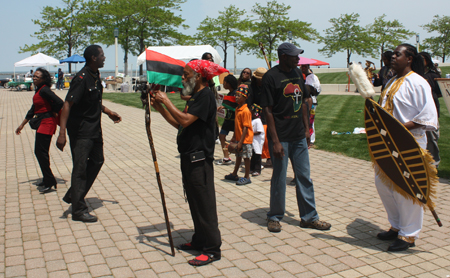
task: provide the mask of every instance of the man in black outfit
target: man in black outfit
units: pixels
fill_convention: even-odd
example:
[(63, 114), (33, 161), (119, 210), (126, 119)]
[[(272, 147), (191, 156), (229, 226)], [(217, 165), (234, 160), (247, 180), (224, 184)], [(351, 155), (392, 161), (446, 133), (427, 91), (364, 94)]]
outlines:
[[(215, 141), (216, 109), (216, 102), (213, 93), (208, 86), (208, 79), (213, 78), (209, 73), (206, 77), (203, 70), (211, 65), (219, 66), (211, 62), (203, 60), (196, 60), (188, 63), (185, 67), (183, 73), (183, 88), (182, 95), (191, 95), (183, 112), (177, 109), (164, 92), (156, 91), (151, 101), (152, 106), (159, 111), (169, 124), (178, 129), (177, 142), (180, 155), (183, 184), (194, 224), (194, 234), (191, 242), (178, 246), (178, 250), (195, 250), (202, 251), (201, 255), (188, 262), (192, 265), (199, 266), (208, 264), (221, 258), (221, 238), (218, 226), (213, 167)], [(163, 108), (162, 104), (166, 105), (167, 109)]]
[(84, 53), (86, 64), (84, 68), (76, 74), (72, 81), (61, 113), (60, 128), (60, 133), (57, 140), (57, 146), (62, 152), (66, 142), (66, 127), (68, 132), (73, 162), (73, 168), (70, 188), (67, 192), (63, 199), (66, 203), (72, 203), (72, 220), (86, 222), (97, 222), (97, 217), (89, 214), (85, 198), (97, 176), (104, 162), (102, 133), (101, 124), (101, 112), (107, 114), (114, 123), (118, 123), (122, 120), (119, 115), (102, 105), (102, 94), (103, 90), (98, 69), (103, 67), (105, 59), (104, 53), (101, 47), (97, 45), (92, 45), (87, 47)]

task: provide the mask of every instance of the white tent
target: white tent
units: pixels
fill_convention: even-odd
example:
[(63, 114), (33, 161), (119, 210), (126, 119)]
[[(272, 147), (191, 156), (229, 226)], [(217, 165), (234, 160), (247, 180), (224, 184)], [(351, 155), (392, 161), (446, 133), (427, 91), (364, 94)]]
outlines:
[(39, 67), (43, 66), (60, 65), (60, 61), (56, 59), (41, 53), (39, 53), (24, 59), (14, 64), (15, 67)]
[[(201, 56), (206, 52), (212, 53), (215, 64), (219, 64), (223, 62), (223, 60), (219, 54), (212, 46), (208, 45), (196, 45), (194, 46), (162, 46), (148, 47), (147, 49), (163, 54), (175, 59), (182, 60), (201, 59)], [(142, 64), (146, 61), (146, 54), (144, 51), (137, 59), (137, 64), (138, 66)]]
[(47, 71), (48, 70), (48, 66), (55, 65), (60, 65), (60, 61), (56, 59), (41, 53), (39, 53), (24, 59), (14, 64), (14, 78), (16, 78), (15, 73), (15, 67), (47, 67)]

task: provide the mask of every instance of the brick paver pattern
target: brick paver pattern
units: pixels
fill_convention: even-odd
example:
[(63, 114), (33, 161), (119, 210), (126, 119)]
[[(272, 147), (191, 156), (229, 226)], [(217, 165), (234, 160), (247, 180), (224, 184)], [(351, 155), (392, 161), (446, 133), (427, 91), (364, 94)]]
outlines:
[[(215, 166), (215, 181), (219, 222), (223, 243), (222, 259), (207, 266), (195, 268), (187, 264), (187, 260), (199, 253), (177, 252), (175, 257), (171, 256), (157, 182), (144, 124), (144, 110), (120, 105), (105, 101), (105, 105), (122, 116), (123, 122), (115, 125), (105, 114), (102, 121), (104, 140), (105, 163), (87, 198), (87, 203), (100, 221), (88, 224), (71, 221), (70, 206), (61, 200), (70, 185), (72, 163), (69, 145), (62, 153), (56, 148), (54, 135), (50, 152), (52, 169), (58, 182), (58, 190), (41, 195), (35, 186), (42, 178), (34, 153), (35, 132), (27, 126), (19, 137), (13, 133), (30, 107), (33, 93), (0, 89), (0, 200), (0, 277), (247, 277), (450, 277), (450, 193), (448, 181), (442, 180), (438, 190), (437, 211), (444, 225), (439, 229), (429, 211), (425, 212), (423, 229), (416, 247), (400, 253), (384, 252), (390, 244), (376, 239), (376, 234), (389, 226), (386, 214), (376, 191), (372, 163), (314, 149), (310, 149), (311, 175), (314, 182), (317, 207), (320, 217), (333, 225), (330, 231), (320, 231), (300, 228), (294, 187), (287, 186), (286, 215), (282, 222), (282, 232), (274, 235), (266, 230), (266, 214), (268, 210), (271, 169), (264, 169), (261, 176), (252, 177), (252, 184), (239, 187), (223, 178), (234, 166)], [(151, 113), (152, 129), (175, 245), (189, 241), (193, 232), (193, 225), (183, 191), (176, 142), (176, 130), (157, 113)], [(216, 145), (216, 159), (222, 158), (220, 146)], [(56, 93), (64, 99), (66, 91)], [(288, 182), (294, 176), (289, 169)]]

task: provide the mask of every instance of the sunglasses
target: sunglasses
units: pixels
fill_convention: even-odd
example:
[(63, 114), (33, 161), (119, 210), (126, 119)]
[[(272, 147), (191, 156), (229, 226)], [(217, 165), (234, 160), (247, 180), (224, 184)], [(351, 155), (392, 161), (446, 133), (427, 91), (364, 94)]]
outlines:
[(244, 71), (243, 73), (247, 74), (251, 74), (251, 72)]

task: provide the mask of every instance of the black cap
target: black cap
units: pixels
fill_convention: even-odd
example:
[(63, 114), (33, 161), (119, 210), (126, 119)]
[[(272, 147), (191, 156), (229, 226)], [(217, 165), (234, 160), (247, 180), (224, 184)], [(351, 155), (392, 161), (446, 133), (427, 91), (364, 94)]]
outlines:
[(283, 54), (285, 54), (289, 56), (297, 56), (303, 53), (305, 51), (302, 49), (297, 48), (294, 44), (285, 42), (285, 43), (280, 44), (277, 51), (279, 56)]

